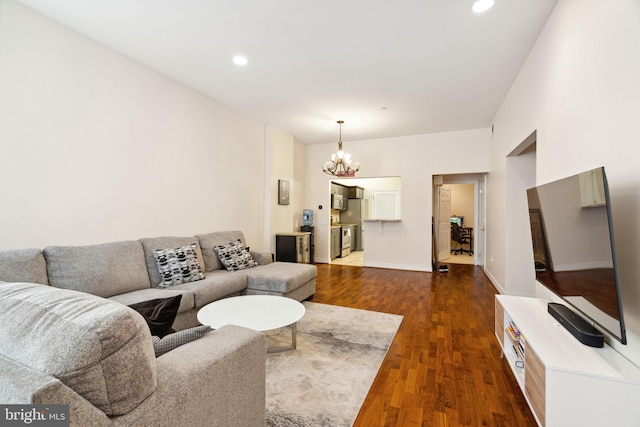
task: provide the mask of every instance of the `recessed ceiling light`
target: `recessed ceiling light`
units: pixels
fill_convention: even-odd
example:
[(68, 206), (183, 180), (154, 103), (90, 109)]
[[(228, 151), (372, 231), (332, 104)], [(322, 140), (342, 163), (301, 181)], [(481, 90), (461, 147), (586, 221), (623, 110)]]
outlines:
[(478, 13), (482, 13), (492, 8), (494, 4), (494, 0), (478, 0), (473, 3), (472, 8), (473, 12)]
[(242, 56), (235, 56), (233, 57), (233, 61), (236, 65), (240, 65), (240, 66), (249, 64), (248, 63), (248, 59), (246, 57)]

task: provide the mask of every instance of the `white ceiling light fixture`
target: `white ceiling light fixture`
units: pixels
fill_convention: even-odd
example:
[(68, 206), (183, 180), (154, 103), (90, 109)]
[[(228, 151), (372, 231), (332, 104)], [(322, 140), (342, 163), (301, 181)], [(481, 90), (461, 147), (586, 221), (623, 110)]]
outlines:
[(248, 64), (248, 60), (246, 57), (239, 55), (233, 57), (233, 61), (236, 65), (243, 66)]
[(324, 172), (330, 175), (342, 177), (353, 177), (359, 169), (360, 165), (358, 162), (354, 162), (352, 167), (351, 155), (349, 153), (345, 153), (342, 147), (341, 127), (344, 121), (338, 120), (340, 131), (340, 135), (338, 145), (338, 152), (331, 155), (331, 160), (326, 162), (323, 166), (323, 172)]
[(487, 11), (493, 7), (494, 5), (494, 0), (478, 0), (473, 3), (472, 7), (472, 11), (479, 14)]

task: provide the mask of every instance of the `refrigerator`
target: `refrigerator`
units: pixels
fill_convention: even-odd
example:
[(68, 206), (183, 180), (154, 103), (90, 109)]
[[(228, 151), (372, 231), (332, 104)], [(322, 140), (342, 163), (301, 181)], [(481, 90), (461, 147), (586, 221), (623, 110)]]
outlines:
[(366, 218), (367, 208), (367, 199), (349, 199), (346, 210), (341, 212), (340, 217), (340, 222), (343, 224), (356, 224), (356, 232), (355, 237), (351, 235), (351, 239), (355, 239), (355, 250), (360, 251), (364, 250), (364, 223), (363, 219)]

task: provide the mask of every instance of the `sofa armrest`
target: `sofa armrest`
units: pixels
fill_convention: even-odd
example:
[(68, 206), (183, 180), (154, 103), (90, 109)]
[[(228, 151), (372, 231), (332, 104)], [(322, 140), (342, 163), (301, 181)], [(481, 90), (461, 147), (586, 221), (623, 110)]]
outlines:
[(274, 257), (272, 253), (254, 252), (250, 252), (253, 257), (259, 265), (264, 265), (269, 264), (273, 261)]
[(13, 361), (4, 357), (0, 356), (0, 402), (4, 404), (69, 404), (70, 426), (107, 426), (112, 423), (103, 412), (56, 378)]
[(266, 363), (266, 341), (262, 333), (236, 326), (225, 326), (217, 330), (208, 333), (200, 339), (177, 348), (157, 358), (157, 370), (158, 386), (156, 392), (130, 413), (113, 419), (116, 425), (129, 426), (134, 425), (159, 426), (194, 425), (219, 426), (256, 426), (265, 424), (265, 385)]

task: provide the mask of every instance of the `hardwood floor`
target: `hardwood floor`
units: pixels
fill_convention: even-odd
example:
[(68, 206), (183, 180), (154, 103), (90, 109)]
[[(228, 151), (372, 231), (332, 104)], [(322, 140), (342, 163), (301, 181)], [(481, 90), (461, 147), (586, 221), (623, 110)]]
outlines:
[(494, 296), (496, 291), (479, 266), (449, 264), (449, 273), (430, 273), (323, 264), (318, 264), (317, 291), (312, 301), (403, 315), (404, 319), (354, 425), (358, 427), (385, 426), (536, 426), (535, 421), (505, 360), (500, 357), (500, 349), (494, 334)]

